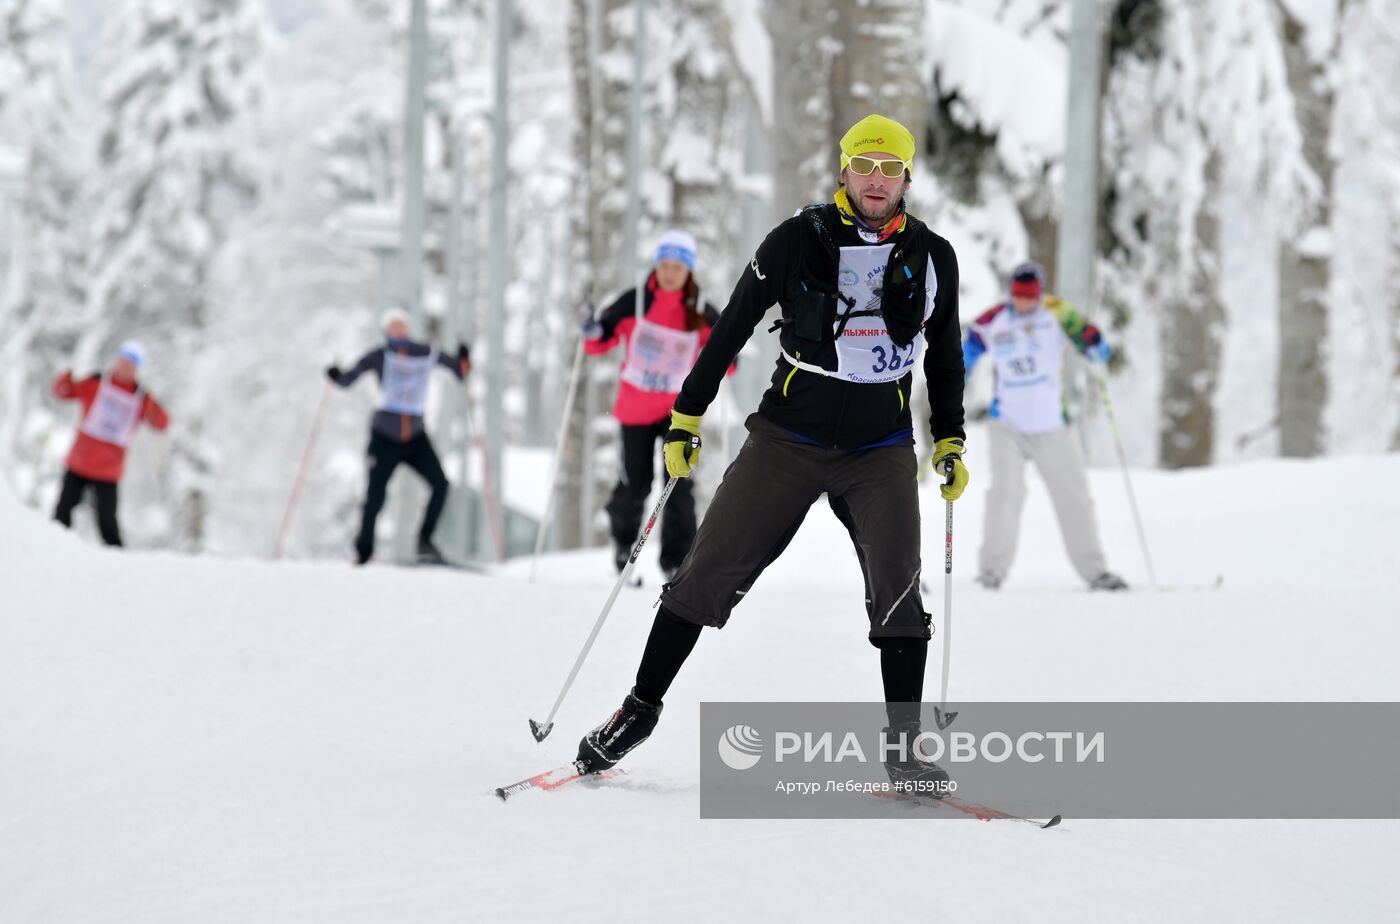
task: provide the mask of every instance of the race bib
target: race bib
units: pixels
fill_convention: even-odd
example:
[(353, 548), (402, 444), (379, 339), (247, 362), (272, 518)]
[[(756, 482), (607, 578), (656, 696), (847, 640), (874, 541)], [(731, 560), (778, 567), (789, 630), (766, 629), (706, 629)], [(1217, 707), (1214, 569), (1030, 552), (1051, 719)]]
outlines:
[(133, 393), (117, 387), (104, 378), (101, 383), (97, 394), (80, 426), (80, 431), (93, 438), (125, 448), (139, 421), (144, 395), (139, 391)]
[(404, 356), (385, 350), (381, 390), (380, 410), (413, 416), (422, 416), (425, 408), (430, 376), (436, 361), (436, 352), (431, 352), (422, 356)]
[[(904, 347), (894, 343), (879, 312), (881, 305), (878, 291), (882, 286), (888, 260), (894, 244), (885, 245), (841, 248), (838, 282), (841, 295), (855, 301), (844, 329), (840, 329), (840, 317), (851, 303), (843, 299), (836, 323), (841, 332), (836, 341), (838, 364), (836, 376), (855, 383), (884, 383), (898, 380), (911, 371), (920, 358), (924, 343), (922, 330)], [(924, 320), (929, 316), (926, 304)], [(874, 314), (860, 314), (868, 311), (878, 312)]]
[(672, 329), (643, 319), (637, 322), (629, 341), (627, 359), (621, 374), (622, 380), (643, 391), (672, 394), (679, 392), (699, 353), (699, 332)]
[(1066, 342), (1057, 320), (1045, 310), (1038, 310), (1027, 317), (1018, 317), (1008, 309), (986, 333), (996, 370), (997, 417), (1021, 433), (1040, 433), (1064, 426), (1061, 378)]

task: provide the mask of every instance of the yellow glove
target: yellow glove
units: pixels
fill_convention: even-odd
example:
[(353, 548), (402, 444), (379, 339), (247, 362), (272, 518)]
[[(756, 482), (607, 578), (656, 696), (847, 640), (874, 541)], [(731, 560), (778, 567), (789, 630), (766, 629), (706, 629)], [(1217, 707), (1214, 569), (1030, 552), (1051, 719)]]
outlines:
[(683, 414), (673, 409), (671, 413), (671, 428), (665, 436), (664, 449), (664, 457), (668, 474), (672, 477), (679, 478), (689, 477), (698, 464), (701, 445), (701, 417)]
[[(941, 494), (945, 501), (956, 501), (961, 495), (969, 482), (969, 474), (961, 459), (964, 451), (964, 441), (960, 438), (945, 438), (936, 442), (933, 458), (933, 468), (936, 473), (944, 478), (946, 482), (940, 489)], [(951, 463), (951, 478), (947, 467)]]

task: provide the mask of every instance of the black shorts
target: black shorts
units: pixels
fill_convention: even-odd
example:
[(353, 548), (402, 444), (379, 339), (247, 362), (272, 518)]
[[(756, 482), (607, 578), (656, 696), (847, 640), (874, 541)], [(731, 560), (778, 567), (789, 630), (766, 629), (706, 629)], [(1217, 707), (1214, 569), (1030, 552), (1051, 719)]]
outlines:
[(765, 568), (781, 554), (798, 530), (810, 506), (825, 492), (832, 509), (850, 533), (864, 574), (871, 643), (887, 638), (931, 638), (929, 615), (923, 611), (920, 589), (920, 516), (916, 477), (917, 463), (912, 443), (857, 451), (830, 450), (802, 442), (756, 413), (747, 420), (750, 435), (716, 491), (690, 551), (674, 579), (664, 590), (660, 601), (671, 613), (696, 624), (722, 627)]

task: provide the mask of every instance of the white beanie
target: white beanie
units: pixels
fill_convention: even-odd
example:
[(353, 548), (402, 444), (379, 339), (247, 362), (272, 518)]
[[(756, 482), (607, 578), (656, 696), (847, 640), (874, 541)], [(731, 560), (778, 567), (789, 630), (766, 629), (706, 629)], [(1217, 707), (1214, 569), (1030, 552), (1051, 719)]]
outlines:
[(402, 309), (397, 307), (393, 307), (384, 312), (380, 319), (381, 330), (386, 331), (390, 326), (396, 322), (400, 322), (411, 327), (411, 320), (408, 314)]
[(139, 341), (133, 340), (127, 340), (120, 345), (117, 351), (117, 357), (129, 360), (138, 370), (145, 362), (145, 349)]

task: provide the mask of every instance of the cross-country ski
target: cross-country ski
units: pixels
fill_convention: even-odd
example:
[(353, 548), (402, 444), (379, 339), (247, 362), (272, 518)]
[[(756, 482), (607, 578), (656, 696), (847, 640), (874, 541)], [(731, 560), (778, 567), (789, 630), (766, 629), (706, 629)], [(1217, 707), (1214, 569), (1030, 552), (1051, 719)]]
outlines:
[(534, 790), (541, 791), (554, 791), (570, 783), (588, 786), (614, 779), (626, 773), (625, 769), (617, 768), (594, 774), (587, 774), (582, 771), (573, 763), (532, 776), (512, 784), (496, 788), (495, 793), (503, 801), (522, 793)]

